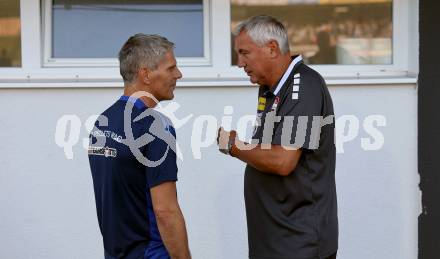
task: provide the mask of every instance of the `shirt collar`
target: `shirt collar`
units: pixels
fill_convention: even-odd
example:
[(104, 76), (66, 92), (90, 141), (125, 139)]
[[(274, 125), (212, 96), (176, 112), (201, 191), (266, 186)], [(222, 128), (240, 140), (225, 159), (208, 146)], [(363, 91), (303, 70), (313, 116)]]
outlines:
[(287, 80), (289, 76), (297, 67), (299, 65), (302, 63), (303, 59), (301, 55), (295, 55), (297, 56), (292, 56), (292, 60), (289, 66), (278, 83), (277, 86), (268, 91), (269, 92), (274, 96), (276, 96), (279, 92), (284, 84)]
[(139, 109), (148, 108), (142, 100), (138, 98), (130, 96), (128, 96), (122, 95), (119, 100), (132, 103), (135, 107)]

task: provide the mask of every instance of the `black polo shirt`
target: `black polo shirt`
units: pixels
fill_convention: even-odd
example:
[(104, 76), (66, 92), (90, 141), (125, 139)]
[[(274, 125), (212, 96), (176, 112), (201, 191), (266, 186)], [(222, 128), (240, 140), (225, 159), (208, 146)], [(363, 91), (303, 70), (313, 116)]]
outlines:
[(302, 148), (302, 153), (298, 165), (292, 173), (287, 176), (281, 176), (265, 173), (249, 165), (246, 166), (244, 188), (248, 229), (249, 257), (253, 259), (307, 259), (324, 258), (336, 252), (338, 247), (338, 228), (335, 177), (334, 113), (332, 101), (324, 80), (320, 75), (302, 62), (301, 55), (292, 58), (291, 64), (279, 86), (272, 89), (260, 86), (257, 118), (258, 124), (254, 132), (253, 143), (280, 145), (292, 148)]

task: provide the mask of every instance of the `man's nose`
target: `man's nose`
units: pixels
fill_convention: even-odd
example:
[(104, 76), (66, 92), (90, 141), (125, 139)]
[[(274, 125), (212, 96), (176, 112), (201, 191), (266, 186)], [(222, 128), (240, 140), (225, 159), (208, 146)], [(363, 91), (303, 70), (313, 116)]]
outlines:
[(178, 69), (177, 68), (176, 78), (178, 79), (182, 78), (182, 74), (180, 70)]
[(243, 62), (242, 58), (239, 56), (238, 55), (237, 65), (240, 69), (241, 68), (246, 66), (245, 62)]

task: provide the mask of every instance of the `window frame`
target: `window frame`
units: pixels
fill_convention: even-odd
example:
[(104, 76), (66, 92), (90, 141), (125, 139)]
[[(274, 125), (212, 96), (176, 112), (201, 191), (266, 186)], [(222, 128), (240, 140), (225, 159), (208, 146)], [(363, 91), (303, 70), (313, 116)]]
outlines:
[[(122, 87), (123, 83), (119, 73), (119, 69), (116, 60), (105, 65), (93, 63), (78, 63), (73, 66), (68, 63), (53, 62), (50, 66), (43, 54), (50, 53), (44, 50), (45, 44), (45, 21), (49, 18), (44, 11), (45, 5), (49, 0), (36, 1), (32, 0), (20, 0), (20, 7), (22, 55), (22, 68), (0, 68), (0, 88), (43, 88), (78, 87), (82, 88), (97, 87)], [(411, 0), (394, 0), (393, 7), (393, 65), (310, 65), (322, 74), (328, 85), (378, 85), (401, 84), (413, 84), (417, 83), (418, 67), (418, 4)], [(229, 0), (203, 0), (209, 4), (204, 15), (205, 23), (205, 58), (210, 62), (192, 63), (177, 57), (178, 64), (184, 77), (178, 81), (178, 87), (232, 87), (252, 85), (243, 70), (231, 64), (231, 45), (230, 10), (231, 6)]]
[(392, 41), (392, 64), (345, 65), (343, 64), (321, 64), (309, 65), (327, 77), (333, 77), (337, 78), (346, 77), (352, 77), (356, 78), (361, 77), (375, 77), (400, 76), (409, 74), (409, 55), (404, 54), (409, 47), (408, 43), (410, 34), (409, 27), (410, 26), (409, 19), (409, 0), (393, 0), (392, 7), (393, 36)]
[[(114, 67), (119, 65), (117, 58), (55, 58), (51, 56), (52, 50), (52, 22), (53, 0), (42, 0), (43, 35), (43, 67)], [(211, 66), (210, 47), (209, 41), (210, 37), (210, 14), (211, 10), (210, 5), (210, 0), (202, 0), (203, 8), (203, 57), (175, 57), (183, 66)]]

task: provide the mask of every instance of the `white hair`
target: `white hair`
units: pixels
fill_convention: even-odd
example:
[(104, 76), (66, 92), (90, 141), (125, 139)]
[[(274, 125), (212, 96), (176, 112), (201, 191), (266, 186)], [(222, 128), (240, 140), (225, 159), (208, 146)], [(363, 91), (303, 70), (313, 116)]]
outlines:
[(290, 53), (289, 45), (288, 40), (287, 33), (286, 29), (282, 23), (276, 19), (270, 16), (264, 15), (261, 15), (252, 17), (247, 20), (242, 22), (237, 26), (233, 32), (234, 37), (238, 35), (243, 31), (247, 31), (246, 32), (255, 43), (260, 47), (272, 40), (274, 40), (278, 43), (280, 50), (282, 54)]

